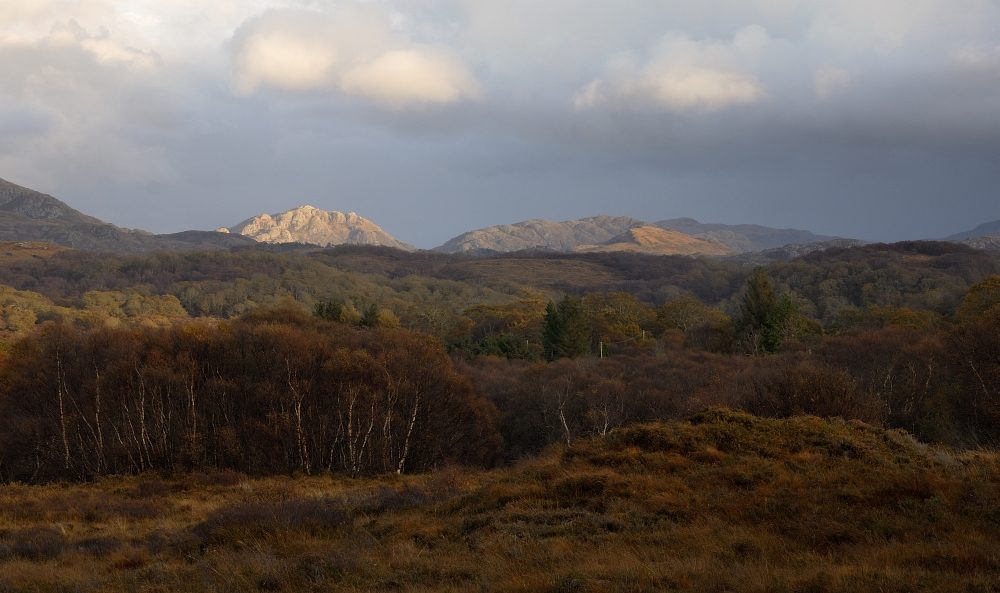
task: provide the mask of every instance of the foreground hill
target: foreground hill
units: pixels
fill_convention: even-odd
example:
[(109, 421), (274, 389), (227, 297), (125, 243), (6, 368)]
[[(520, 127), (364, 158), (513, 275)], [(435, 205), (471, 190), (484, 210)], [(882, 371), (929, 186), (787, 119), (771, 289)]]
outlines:
[(397, 240), (372, 222), (352, 212), (347, 214), (335, 211), (325, 211), (306, 205), (273, 215), (263, 214), (248, 219), (232, 227), (218, 229), (219, 232), (243, 235), (259, 242), (272, 243), (300, 243), (327, 246), (350, 244), (385, 246), (410, 251), (417, 250), (413, 246)]
[(0, 590), (313, 591), (368, 590), (427, 591), (989, 591), (1000, 577), (999, 468), (994, 453), (956, 453), (919, 444), (901, 431), (884, 431), (865, 424), (806, 417), (772, 421), (722, 409), (710, 409), (687, 420), (636, 426), (553, 450), (512, 468), (485, 472), (450, 468), (423, 475), (351, 480), (336, 477), (253, 479), (232, 473), (114, 478), (87, 485), (7, 486), (0, 489)]
[(200, 231), (188, 231), (181, 233), (155, 235), (146, 231), (121, 228), (84, 214), (53, 197), (0, 179), (0, 241), (28, 242), (46, 242), (62, 246), (93, 251), (139, 254), (157, 250), (188, 250), (198, 248), (224, 248), (253, 245), (256, 241), (242, 236)]
[(699, 239), (674, 231), (666, 230), (651, 226), (642, 226), (630, 229), (624, 233), (598, 245), (581, 245), (574, 248), (575, 252), (603, 252), (626, 251), (656, 255), (692, 255), (715, 256), (730, 255), (736, 251), (715, 240)]

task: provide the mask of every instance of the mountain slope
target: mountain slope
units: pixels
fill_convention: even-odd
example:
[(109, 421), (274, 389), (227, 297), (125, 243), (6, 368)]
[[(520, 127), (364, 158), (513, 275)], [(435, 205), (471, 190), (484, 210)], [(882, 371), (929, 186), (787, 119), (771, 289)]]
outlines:
[(158, 250), (188, 250), (196, 248), (226, 248), (239, 245), (251, 245), (256, 243), (252, 239), (212, 232), (194, 231), (164, 235), (155, 235), (146, 231), (121, 228), (84, 214), (53, 197), (0, 179), (0, 241), (39, 241), (83, 250), (138, 254)]
[(19, 214), (31, 219), (48, 220), (56, 220), (73, 224), (92, 224), (96, 225), (107, 224), (96, 218), (85, 215), (53, 197), (0, 179), (0, 211)]
[(971, 230), (951, 235), (944, 238), (947, 240), (961, 241), (962, 240), (981, 237), (1000, 236), (1000, 219), (982, 224)]
[(838, 238), (829, 236), (818, 235), (808, 231), (796, 229), (778, 229), (759, 225), (747, 224), (730, 225), (713, 223), (703, 224), (692, 218), (678, 218), (658, 221), (652, 225), (664, 229), (677, 231), (697, 238), (710, 239), (724, 244), (739, 252), (752, 252), (781, 247), (792, 244), (806, 244), (822, 242)]
[(357, 244), (387, 246), (409, 251), (416, 251), (415, 247), (397, 240), (372, 222), (352, 212), (345, 214), (335, 211), (325, 211), (306, 205), (273, 215), (263, 214), (248, 219), (234, 226), (219, 231), (245, 236), (260, 242), (273, 243), (286, 243), (297, 242), (325, 246), (345, 244)]
[(435, 249), (447, 253), (466, 251), (508, 252), (539, 248), (560, 251), (570, 251), (582, 245), (599, 245), (636, 227), (655, 227), (723, 244), (735, 252), (752, 252), (795, 244), (816, 243), (836, 238), (795, 229), (778, 229), (757, 225), (702, 224), (692, 218), (678, 218), (651, 223), (629, 217), (602, 216), (559, 222), (537, 219), (510, 225), (500, 225), (463, 233)]
[(599, 245), (578, 245), (573, 251), (588, 252), (631, 251), (640, 253), (662, 255), (695, 255), (718, 256), (734, 254), (735, 250), (717, 241), (692, 237), (676, 231), (667, 230), (651, 226), (642, 226), (633, 228)]
[(509, 252), (540, 248), (561, 251), (569, 251), (580, 245), (595, 245), (609, 240), (632, 228), (647, 225), (643, 221), (629, 217), (615, 217), (602, 215), (583, 219), (557, 222), (540, 219), (535, 219), (510, 225), (500, 225), (463, 233), (434, 249), (447, 253), (466, 251), (478, 251)]

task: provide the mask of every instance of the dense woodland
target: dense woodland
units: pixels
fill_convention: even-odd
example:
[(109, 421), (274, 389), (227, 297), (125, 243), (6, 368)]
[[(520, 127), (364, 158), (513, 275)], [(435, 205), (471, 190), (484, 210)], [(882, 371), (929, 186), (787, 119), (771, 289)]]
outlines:
[(1000, 444), (1000, 268), (996, 254), (949, 243), (908, 242), (829, 250), (756, 269), (704, 258), (610, 254), (521, 253), (480, 258), (355, 246), (316, 251), (236, 249), (133, 257), (59, 250), (46, 257), (0, 258), (0, 418), (0, 479), (33, 482), (159, 471), (234, 470), (252, 475), (338, 473), (356, 475), (415, 472), (454, 463), (492, 467), (540, 453), (546, 446), (598, 435), (635, 423), (683, 417), (711, 405), (738, 407), (762, 416), (783, 417), (805, 414), (861, 420), (880, 427), (904, 429), (922, 440), (964, 448)]

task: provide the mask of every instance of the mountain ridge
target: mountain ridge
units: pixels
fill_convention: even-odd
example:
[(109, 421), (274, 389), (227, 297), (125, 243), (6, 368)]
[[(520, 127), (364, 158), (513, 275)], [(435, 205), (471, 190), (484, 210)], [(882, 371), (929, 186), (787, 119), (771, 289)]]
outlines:
[(529, 249), (549, 249), (568, 252), (582, 245), (599, 245), (634, 228), (653, 227), (719, 243), (738, 253), (755, 252), (791, 244), (818, 243), (839, 238), (797, 229), (779, 229), (751, 224), (729, 225), (713, 223), (703, 224), (692, 218), (667, 219), (656, 222), (646, 222), (634, 217), (597, 216), (560, 222), (536, 219), (508, 225), (497, 225), (462, 233), (433, 250), (449, 253), (467, 251), (508, 252)]

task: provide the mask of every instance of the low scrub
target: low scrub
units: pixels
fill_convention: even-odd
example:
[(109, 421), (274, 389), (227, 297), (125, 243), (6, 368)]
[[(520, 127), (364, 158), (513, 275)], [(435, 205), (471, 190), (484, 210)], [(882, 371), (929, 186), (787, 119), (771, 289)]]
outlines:
[[(991, 591), (1000, 577), (1000, 472), (994, 453), (955, 451), (919, 443), (904, 431), (880, 429), (859, 421), (826, 420), (809, 416), (773, 420), (723, 408), (710, 408), (680, 421), (637, 425), (557, 447), (511, 468), (486, 472), (447, 467), (424, 475), (348, 479), (321, 477), (206, 480), (189, 476), (112, 478), (88, 485), (11, 486), (0, 488), (0, 503), (6, 511), (0, 517), (0, 586), (3, 590), (272, 591), (402, 590), (411, 591)], [(105, 514), (93, 515), (85, 500), (155, 504), (156, 514), (133, 513), (104, 502)]]

